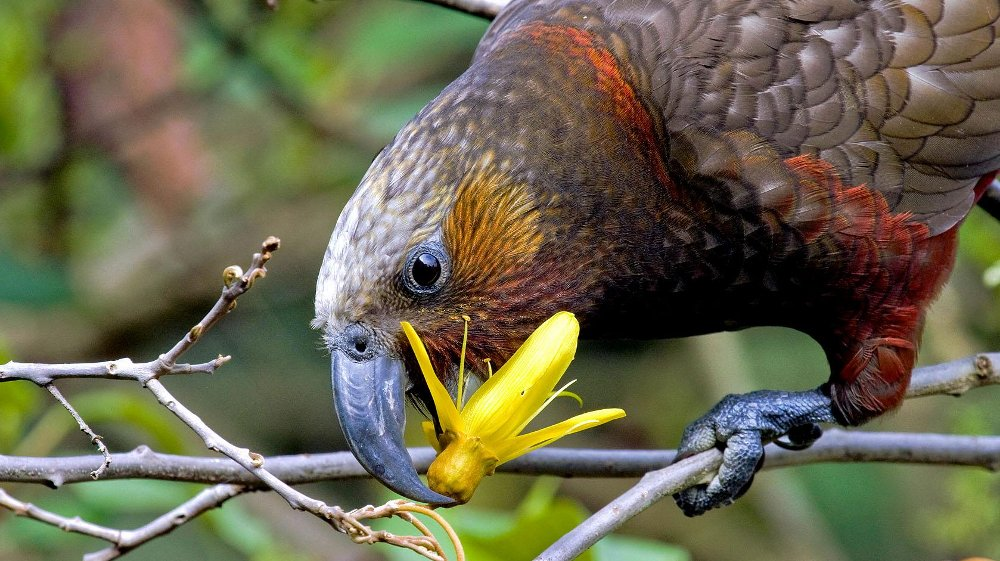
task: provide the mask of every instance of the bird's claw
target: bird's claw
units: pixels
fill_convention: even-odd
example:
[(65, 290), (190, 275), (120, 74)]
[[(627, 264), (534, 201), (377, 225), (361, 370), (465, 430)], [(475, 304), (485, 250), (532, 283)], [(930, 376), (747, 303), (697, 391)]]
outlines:
[(781, 445), (794, 449), (805, 449), (823, 434), (816, 422), (834, 422), (830, 398), (818, 390), (803, 392), (764, 391), (727, 396), (708, 413), (685, 428), (677, 456), (678, 460), (718, 446), (723, 452), (723, 464), (709, 483), (697, 485), (674, 495), (675, 501), (687, 516), (696, 516), (715, 508), (731, 504), (748, 490), (764, 459), (764, 444), (785, 436), (788, 440)]
[[(687, 516), (696, 516), (704, 513), (711, 509), (731, 504), (748, 490), (756, 473), (762, 465), (764, 457), (763, 445), (759, 433), (750, 430), (737, 432), (729, 437), (723, 450), (723, 463), (718, 472), (709, 483), (694, 486), (673, 495), (677, 504)], [(686, 448), (682, 442), (680, 455), (685, 457), (697, 452), (686, 452)]]

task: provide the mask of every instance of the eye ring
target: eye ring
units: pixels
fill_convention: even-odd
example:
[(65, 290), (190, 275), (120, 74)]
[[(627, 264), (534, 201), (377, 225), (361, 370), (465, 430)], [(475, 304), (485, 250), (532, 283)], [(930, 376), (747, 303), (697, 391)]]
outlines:
[(450, 261), (446, 253), (438, 244), (429, 243), (419, 245), (411, 250), (406, 260), (402, 273), (403, 283), (406, 289), (417, 295), (428, 295), (438, 292), (446, 282), (450, 272)]

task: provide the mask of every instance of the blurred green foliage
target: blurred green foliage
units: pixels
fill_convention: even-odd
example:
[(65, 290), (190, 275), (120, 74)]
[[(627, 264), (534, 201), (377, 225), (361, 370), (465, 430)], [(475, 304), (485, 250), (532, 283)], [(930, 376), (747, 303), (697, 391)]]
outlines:
[[(258, 3), (217, 0), (7, 0), (0, 5), (0, 361), (86, 361), (123, 357), (149, 361), (171, 345), (206, 311), (218, 294), (221, 270), (232, 262), (244, 265), (263, 237), (274, 233), (284, 240), (267, 277), (187, 358), (195, 362), (230, 353), (235, 359), (215, 376), (168, 379), (171, 390), (225, 436), (269, 455), (345, 448), (330, 405), (328, 363), (308, 325), (316, 272), (337, 215), (375, 154), (413, 114), (464, 69), (487, 22), (412, 0), (283, 1), (275, 13)], [(660, 560), (955, 559), (978, 554), (1000, 558), (1000, 483), (995, 475), (967, 469), (902, 466), (831, 465), (767, 472), (737, 505), (698, 519), (686, 519), (666, 500), (634, 520), (583, 558)], [(583, 344), (572, 369), (579, 393), (593, 406), (626, 408), (627, 419), (566, 441), (572, 446), (673, 447), (685, 425), (726, 393), (763, 387), (802, 388), (816, 385), (826, 375), (824, 357), (814, 341), (785, 329), (757, 329), (680, 342)], [(272, 560), (414, 558), (386, 547), (362, 548), (264, 493), (239, 499), (133, 554), (138, 559), (194, 558)], [(462, 535), (473, 560), (526, 558), (623, 490), (629, 482), (568, 479), (557, 494), (550, 481), (498, 475), (486, 481), (472, 504), (445, 513)], [(957, 270), (928, 320), (922, 359), (933, 363), (1000, 346), (1000, 224), (976, 210), (964, 226)], [(115, 452), (146, 444), (165, 452), (201, 454), (204, 446), (138, 387), (103, 381), (75, 381), (61, 388)], [(4, 486), (17, 497), (63, 514), (125, 529), (142, 524), (195, 494), (198, 486), (142, 481), (81, 484), (57, 491), (27, 486)], [(44, 391), (21, 382), (0, 384), (0, 453), (48, 455), (94, 452), (69, 417)], [(955, 400), (932, 398), (915, 401), (875, 429), (1000, 434), (995, 390), (981, 390)], [(0, 512), (0, 560), (70, 559), (104, 544)], [(309, 491), (346, 508), (379, 501), (384, 493), (369, 482), (353, 481), (311, 486)]]

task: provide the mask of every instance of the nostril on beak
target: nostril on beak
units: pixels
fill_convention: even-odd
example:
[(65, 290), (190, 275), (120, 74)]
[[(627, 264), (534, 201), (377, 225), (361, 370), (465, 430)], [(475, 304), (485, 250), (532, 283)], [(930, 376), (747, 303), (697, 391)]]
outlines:
[(372, 339), (373, 335), (369, 329), (359, 324), (355, 323), (346, 327), (340, 338), (340, 347), (342, 351), (356, 361), (363, 361), (370, 358), (374, 351)]

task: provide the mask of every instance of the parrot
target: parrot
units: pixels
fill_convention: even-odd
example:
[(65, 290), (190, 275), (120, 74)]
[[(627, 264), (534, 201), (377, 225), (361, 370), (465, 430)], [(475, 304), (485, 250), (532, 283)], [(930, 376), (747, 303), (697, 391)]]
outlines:
[(503, 364), (539, 323), (562, 309), (577, 315), (582, 338), (602, 340), (675, 338), (768, 325), (796, 329), (820, 343), (831, 373), (809, 391), (762, 390), (726, 396), (680, 435), (679, 459), (714, 447), (723, 450), (723, 465), (710, 481), (674, 495), (677, 505), (690, 517), (730, 504), (748, 490), (769, 441), (804, 448), (821, 435), (821, 425), (857, 426), (900, 407), (916, 359), (926, 312), (954, 265), (958, 228), (1000, 170), (1000, 0), (511, 0), (495, 17), (478, 45), (468, 68), (404, 126), (377, 156), (338, 218), (318, 274), (314, 323), (330, 353), (335, 410), (352, 453), (375, 478), (403, 496), (439, 506), (453, 503), (420, 481), (402, 440), (407, 401), (434, 419), (433, 403), (399, 324), (408, 320), (421, 335), (442, 382), (454, 392), (465, 317), (470, 317), (465, 365)]

